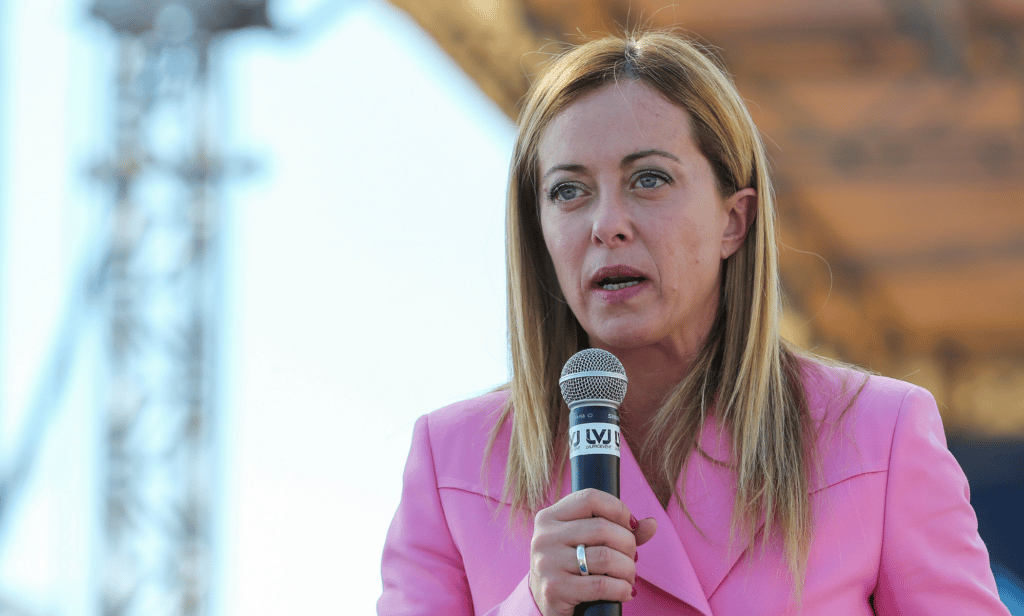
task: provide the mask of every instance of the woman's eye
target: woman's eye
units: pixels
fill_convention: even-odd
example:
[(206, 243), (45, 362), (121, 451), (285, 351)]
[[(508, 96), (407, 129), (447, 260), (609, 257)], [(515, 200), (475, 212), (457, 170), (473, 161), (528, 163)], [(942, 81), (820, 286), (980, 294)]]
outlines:
[(553, 201), (569, 201), (577, 197), (582, 193), (582, 189), (578, 185), (570, 183), (562, 183), (564, 184), (559, 184), (552, 188), (549, 194), (549, 198)]
[(645, 171), (635, 176), (634, 185), (640, 188), (647, 189), (652, 189), (671, 182), (670, 178), (664, 174), (652, 171)]

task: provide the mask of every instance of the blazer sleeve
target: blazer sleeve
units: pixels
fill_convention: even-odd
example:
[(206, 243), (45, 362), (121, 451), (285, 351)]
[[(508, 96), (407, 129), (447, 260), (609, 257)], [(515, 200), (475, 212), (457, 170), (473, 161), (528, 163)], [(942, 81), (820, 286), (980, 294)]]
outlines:
[[(388, 532), (382, 556), (382, 572), (383, 592), (377, 604), (378, 616), (448, 615), (457, 616), (474, 614), (474, 604), (462, 557), (453, 539), (439, 493), (427, 416), (422, 416), (415, 424), (411, 448), (404, 472), (401, 500)], [(525, 577), (506, 600), (486, 611), (487, 616), (521, 615), (541, 616)]]
[(896, 421), (890, 455), (885, 501), (880, 571), (873, 601), (876, 613), (883, 616), (924, 616), (947, 613), (1009, 616), (1009, 612), (999, 599), (986, 548), (978, 533), (977, 519), (971, 506), (967, 479), (947, 447), (940, 416), (934, 400), (926, 390), (915, 387), (904, 397)]

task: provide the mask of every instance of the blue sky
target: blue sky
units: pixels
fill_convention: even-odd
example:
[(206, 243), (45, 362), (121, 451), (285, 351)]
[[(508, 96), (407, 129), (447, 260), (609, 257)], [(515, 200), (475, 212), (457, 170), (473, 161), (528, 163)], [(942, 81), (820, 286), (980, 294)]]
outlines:
[[(250, 615), (336, 611), (371, 614), (379, 589), (379, 551), (399, 494), (401, 476), (414, 418), (439, 406), (487, 390), (506, 379), (502, 212), (512, 129), (509, 122), (408, 18), (383, 3), (349, 2), (316, 32), (284, 40), (253, 32), (230, 41), (216, 58), (217, 137), (227, 155), (255, 160), (255, 174), (228, 179), (221, 192), (226, 288), (222, 317), (222, 482), (217, 613)], [(0, 1), (0, 396), (0, 446), (6, 452), (19, 440), (24, 416), (85, 263), (98, 244), (110, 199), (86, 171), (110, 143), (114, 47), (107, 31), (84, 17), (86, 4), (60, 0)], [(69, 384), (26, 492), (0, 538), (0, 595), (47, 612), (87, 615), (97, 586), (99, 401), (104, 397), (100, 314), (82, 321), (83, 336)], [(296, 23), (319, 3), (312, 1), (271, 3), (280, 22)]]

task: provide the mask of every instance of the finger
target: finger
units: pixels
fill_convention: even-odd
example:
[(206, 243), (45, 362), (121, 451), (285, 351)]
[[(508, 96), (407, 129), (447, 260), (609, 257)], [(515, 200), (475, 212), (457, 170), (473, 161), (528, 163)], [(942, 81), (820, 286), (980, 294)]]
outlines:
[(612, 601), (625, 602), (632, 599), (632, 584), (623, 579), (602, 575), (590, 575), (588, 576), (576, 576), (567, 581), (566, 586), (567, 593), (575, 605), (590, 601)]
[[(586, 562), (588, 575), (596, 575), (607, 576), (626, 581), (631, 585), (636, 582), (636, 570), (633, 558), (617, 550), (604, 546), (590, 546), (585, 548)], [(582, 575), (577, 556), (576, 550), (573, 550), (571, 556), (566, 562), (571, 565), (568, 570), (576, 575)]]
[(602, 575), (578, 576), (580, 575), (562, 577), (555, 582), (551, 580), (535, 580), (531, 578), (531, 591), (543, 614), (573, 614), (579, 604), (592, 601), (614, 601), (625, 602), (632, 599), (632, 585), (623, 580)]
[(638, 528), (633, 532), (637, 546), (642, 545), (651, 539), (657, 531), (657, 522), (652, 516), (638, 521)]
[(580, 544), (587, 546), (605, 546), (613, 549), (631, 558), (635, 554), (636, 542), (633, 532), (603, 518), (596, 517), (563, 522), (554, 535), (553, 541), (569, 547), (574, 547)]
[(594, 517), (600, 517), (613, 522), (625, 528), (629, 528), (630, 514), (627, 506), (618, 498), (606, 492), (591, 488), (572, 493), (564, 498), (552, 508), (558, 520), (566, 521)]

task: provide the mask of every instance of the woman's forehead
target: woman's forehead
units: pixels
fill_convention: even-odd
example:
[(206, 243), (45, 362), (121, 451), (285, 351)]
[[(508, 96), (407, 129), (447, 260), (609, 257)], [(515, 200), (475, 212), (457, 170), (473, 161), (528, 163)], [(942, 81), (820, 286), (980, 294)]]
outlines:
[(662, 150), (672, 152), (679, 157), (696, 152), (689, 116), (686, 111), (643, 82), (631, 81), (607, 84), (585, 94), (558, 112), (541, 132), (538, 147), (538, 161), (542, 175), (550, 165), (582, 163), (583, 159), (595, 161), (602, 156), (619, 160), (633, 152), (648, 150)]

